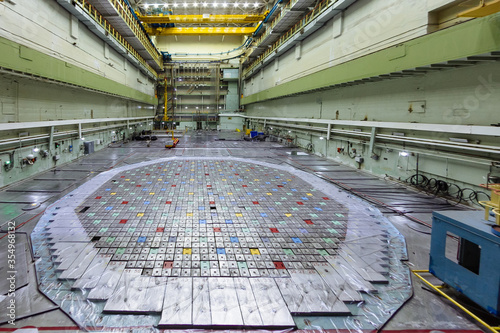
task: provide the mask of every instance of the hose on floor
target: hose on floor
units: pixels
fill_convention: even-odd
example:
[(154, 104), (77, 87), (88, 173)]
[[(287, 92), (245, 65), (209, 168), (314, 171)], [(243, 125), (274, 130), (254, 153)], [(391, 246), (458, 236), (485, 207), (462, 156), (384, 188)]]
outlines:
[(449, 198), (454, 200), (455, 206), (463, 202), (475, 204), (479, 204), (480, 196), (485, 196), (481, 199), (487, 198), (488, 202), (490, 200), (490, 196), (486, 193), (482, 191), (477, 191), (470, 188), (460, 188), (458, 185), (434, 178), (428, 178), (427, 176), (420, 174), (415, 174), (407, 178), (405, 182), (419, 189), (432, 194), (436, 196), (440, 196), (444, 198)]

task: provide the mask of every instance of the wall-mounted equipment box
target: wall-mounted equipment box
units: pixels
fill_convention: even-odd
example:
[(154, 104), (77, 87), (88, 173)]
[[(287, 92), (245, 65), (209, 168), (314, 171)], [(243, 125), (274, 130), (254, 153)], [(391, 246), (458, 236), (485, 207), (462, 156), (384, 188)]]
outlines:
[(238, 80), (239, 78), (239, 70), (237, 69), (223, 69), (223, 79), (226, 80)]
[(84, 142), (84, 154), (89, 154), (94, 153), (94, 141), (88, 141)]
[(500, 237), (493, 234), (491, 230), (491, 222), (484, 221), (484, 213), (480, 211), (444, 211), (433, 213), (429, 271), (435, 276), (493, 314), (500, 315), (500, 260)]

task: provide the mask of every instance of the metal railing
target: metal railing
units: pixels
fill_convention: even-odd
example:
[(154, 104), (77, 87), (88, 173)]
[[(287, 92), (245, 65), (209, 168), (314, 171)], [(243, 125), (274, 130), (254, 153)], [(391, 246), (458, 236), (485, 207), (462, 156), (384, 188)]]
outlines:
[[(298, 22), (278, 39), (278, 41), (274, 42), (271, 47), (270, 47), (246, 68), (243, 72), (243, 76), (245, 76), (261, 63), (262, 63), (265, 58), (276, 51), (276, 50), (285, 43), (297, 33), (301, 31), (304, 27), (315, 19), (326, 9), (338, 1), (339, 0), (324, 0), (318, 4)], [(260, 42), (271, 33), (273, 27), (280, 21), (282, 17), (285, 13), (285, 9), (291, 8), (295, 2), (289, 2), (282, 11), (282, 14), (275, 18), (268, 29), (267, 27), (266, 33), (258, 39), (256, 43), (258, 46)]]
[(152, 73), (157, 74), (157, 73), (145, 60), (132, 46), (103, 16), (86, 0), (74, 0), (75, 5), (76, 4), (98, 23), (105, 31), (117, 41), (131, 54), (147, 69)]
[(161, 54), (157, 49), (152, 43), (152, 42), (133, 14), (128, 8), (127, 4), (122, 0), (108, 0), (113, 6), (123, 20), (133, 32), (143, 45), (159, 67), (162, 68), (163, 62), (163, 58)]

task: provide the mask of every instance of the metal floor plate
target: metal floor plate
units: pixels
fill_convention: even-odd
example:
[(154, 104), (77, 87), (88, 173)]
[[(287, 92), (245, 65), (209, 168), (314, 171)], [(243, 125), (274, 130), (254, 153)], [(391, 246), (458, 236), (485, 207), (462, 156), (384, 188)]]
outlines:
[(53, 193), (59, 193), (67, 189), (75, 183), (74, 181), (62, 180), (58, 180), (57, 182), (53, 182), (48, 180), (30, 180), (32, 181), (22, 183), (11, 187), (6, 192), (30, 192)]
[(54, 194), (34, 192), (32, 193), (27, 193), (5, 192), (0, 192), (0, 203), (10, 203), (25, 204), (38, 203), (42, 203), (53, 197)]

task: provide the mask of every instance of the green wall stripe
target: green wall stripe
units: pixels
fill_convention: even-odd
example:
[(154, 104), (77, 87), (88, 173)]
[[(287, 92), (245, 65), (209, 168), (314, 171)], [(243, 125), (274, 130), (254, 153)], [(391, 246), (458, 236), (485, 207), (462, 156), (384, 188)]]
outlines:
[(304, 92), (361, 79), (432, 64), (500, 50), (500, 14), (495, 14), (484, 18), (476, 19), (433, 33), (403, 43), (320, 71), (242, 98), (241, 104), (244, 105)]
[(149, 104), (157, 104), (157, 100), (154, 95), (153, 90), (151, 95), (144, 93), (120, 83), (63, 61), (33, 49), (24, 46), (4, 38), (0, 37), (0, 66), (4, 68), (38, 76), (107, 93), (120, 96), (121, 97)]

